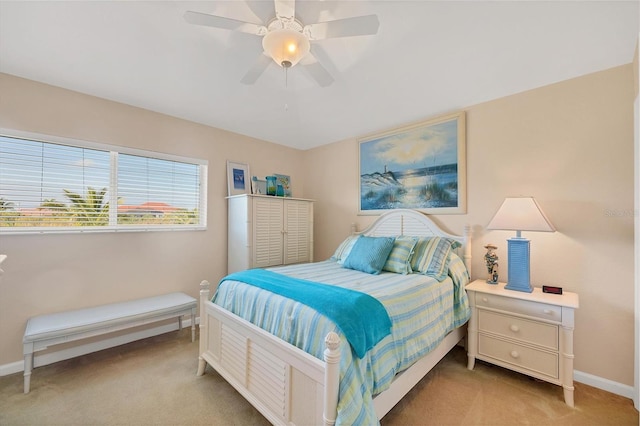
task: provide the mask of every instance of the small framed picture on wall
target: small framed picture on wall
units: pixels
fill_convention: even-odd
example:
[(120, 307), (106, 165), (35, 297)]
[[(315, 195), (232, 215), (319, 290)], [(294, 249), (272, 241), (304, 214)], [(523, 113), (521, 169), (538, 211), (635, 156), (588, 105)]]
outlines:
[(227, 160), (227, 167), (228, 193), (229, 196), (247, 194), (251, 193), (250, 187), (251, 183), (250, 179), (249, 168), (248, 164), (239, 163)]

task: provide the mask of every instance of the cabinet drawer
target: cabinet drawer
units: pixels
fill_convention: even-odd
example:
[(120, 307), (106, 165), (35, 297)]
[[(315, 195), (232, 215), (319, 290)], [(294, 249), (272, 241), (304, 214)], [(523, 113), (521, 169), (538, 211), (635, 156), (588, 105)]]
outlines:
[(484, 307), (506, 311), (510, 313), (519, 314), (560, 323), (562, 320), (562, 310), (561, 306), (554, 305), (543, 303), (505, 297), (484, 293), (476, 293), (475, 305), (479, 307)]
[(517, 317), (506, 315), (484, 310), (479, 310), (478, 315), (478, 325), (479, 331), (493, 333), (508, 338), (517, 340), (521, 342), (533, 344), (541, 346), (550, 350), (558, 350), (558, 326), (550, 324), (532, 321)]
[(534, 349), (511, 342), (485, 335), (479, 333), (478, 348), (478, 354), (484, 356), (530, 371), (524, 373), (536, 376), (546, 376), (553, 379), (559, 379), (559, 361), (558, 354)]

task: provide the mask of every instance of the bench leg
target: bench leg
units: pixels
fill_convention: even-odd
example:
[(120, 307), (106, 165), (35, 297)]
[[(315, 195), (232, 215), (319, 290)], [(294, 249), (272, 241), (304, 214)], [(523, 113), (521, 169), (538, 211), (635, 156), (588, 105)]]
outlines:
[(28, 394), (30, 390), (30, 382), (31, 374), (33, 366), (33, 360), (34, 354), (30, 353), (24, 355), (24, 394)]
[(195, 334), (196, 330), (195, 325), (195, 314), (193, 311), (191, 314), (191, 326), (192, 342), (196, 341), (195, 340)]

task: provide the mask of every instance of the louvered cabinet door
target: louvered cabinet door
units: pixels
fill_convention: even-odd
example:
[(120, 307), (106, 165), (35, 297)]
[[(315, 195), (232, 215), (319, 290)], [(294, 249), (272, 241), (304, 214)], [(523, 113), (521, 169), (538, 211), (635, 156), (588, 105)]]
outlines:
[(284, 264), (308, 262), (313, 262), (313, 203), (309, 201), (284, 199)]
[(253, 201), (253, 236), (254, 240), (253, 251), (253, 263), (252, 267), (265, 267), (279, 265), (283, 264), (283, 246), (284, 242), (283, 238), (284, 226), (284, 209), (282, 199), (272, 197), (256, 198)]

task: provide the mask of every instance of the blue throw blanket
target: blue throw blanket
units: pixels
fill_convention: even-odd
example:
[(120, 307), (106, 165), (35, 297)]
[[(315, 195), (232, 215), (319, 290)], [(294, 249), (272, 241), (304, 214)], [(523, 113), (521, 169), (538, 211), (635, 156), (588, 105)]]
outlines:
[(390, 334), (391, 326), (391, 321), (385, 308), (377, 299), (364, 293), (344, 288), (290, 277), (270, 271), (259, 269), (253, 269), (233, 273), (223, 278), (220, 283), (226, 280), (240, 281), (297, 301), (311, 307), (331, 320), (339, 327), (351, 345), (358, 358), (362, 358), (366, 352), (386, 336)]

